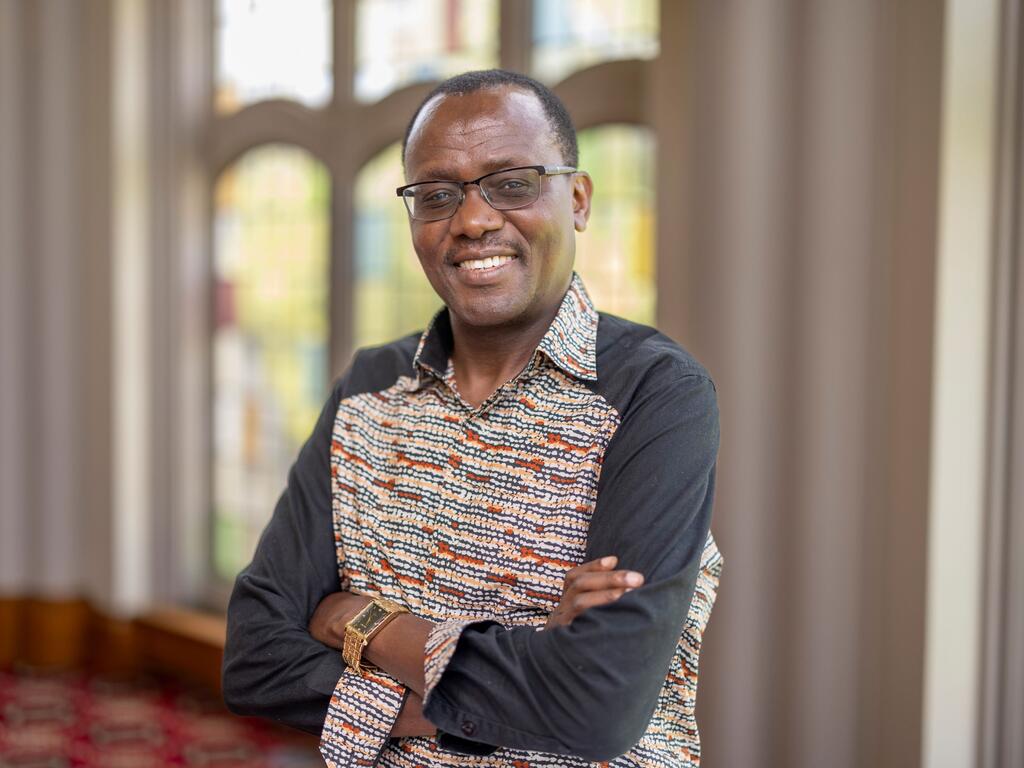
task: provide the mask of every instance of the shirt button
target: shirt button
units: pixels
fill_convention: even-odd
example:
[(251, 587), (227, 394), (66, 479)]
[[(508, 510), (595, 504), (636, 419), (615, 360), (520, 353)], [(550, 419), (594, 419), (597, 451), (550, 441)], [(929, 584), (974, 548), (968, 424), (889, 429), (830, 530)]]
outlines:
[(464, 735), (468, 736), (472, 736), (475, 732), (476, 728), (475, 723), (465, 720), (461, 724), (461, 729)]

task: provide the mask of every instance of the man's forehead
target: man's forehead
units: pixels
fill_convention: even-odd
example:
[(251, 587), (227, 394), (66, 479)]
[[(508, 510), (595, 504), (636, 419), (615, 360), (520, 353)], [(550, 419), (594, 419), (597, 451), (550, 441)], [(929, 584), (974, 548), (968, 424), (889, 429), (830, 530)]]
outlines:
[(515, 86), (497, 86), (464, 93), (441, 93), (432, 98), (420, 111), (410, 132), (410, 139), (437, 119), (447, 120), (456, 125), (471, 122), (482, 125), (504, 123), (510, 112), (544, 119), (543, 108), (538, 97), (531, 91)]
[[(492, 137), (508, 132), (510, 138), (522, 138), (525, 134), (537, 142), (550, 133), (550, 127), (540, 100), (532, 92), (514, 87), (503, 86), (478, 90), (465, 94), (439, 94), (424, 105), (411, 128), (406, 148), (408, 161), (427, 136), (428, 146), (442, 146), (456, 142), (471, 145), (477, 135)], [(536, 121), (541, 124), (524, 130), (529, 124)]]

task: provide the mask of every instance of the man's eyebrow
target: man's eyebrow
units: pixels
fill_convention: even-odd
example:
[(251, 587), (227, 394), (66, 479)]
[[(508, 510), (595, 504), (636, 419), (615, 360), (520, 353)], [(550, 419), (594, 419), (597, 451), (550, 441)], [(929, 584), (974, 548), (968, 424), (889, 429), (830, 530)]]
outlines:
[(455, 180), (456, 173), (451, 169), (443, 167), (431, 167), (422, 171), (415, 177), (414, 182), (433, 180)]
[[(418, 174), (418, 182), (434, 180), (460, 180), (456, 171), (452, 167), (438, 166), (429, 166)], [(531, 164), (520, 160), (505, 157), (493, 159), (484, 162), (482, 167), (485, 174), (508, 168), (523, 167)]]

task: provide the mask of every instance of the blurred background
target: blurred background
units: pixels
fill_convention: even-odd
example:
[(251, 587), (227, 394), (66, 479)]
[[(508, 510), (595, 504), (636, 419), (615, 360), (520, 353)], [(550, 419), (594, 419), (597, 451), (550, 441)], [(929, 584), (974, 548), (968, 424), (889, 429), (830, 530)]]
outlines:
[[(706, 766), (1024, 766), (1024, 310), (1020, 239), (1024, 223), (1023, 0), (0, 0), (0, 704), (0, 765), (69, 755), (69, 742), (96, 764), (141, 765), (146, 758), (219, 765), (304, 764), (316, 746), (216, 712), (223, 611), (234, 575), (245, 565), (327, 393), (355, 350), (421, 328), (440, 305), (418, 268), (396, 186), (403, 183), (398, 144), (414, 108), (439, 79), (466, 70), (501, 66), (551, 84), (571, 110), (596, 191), (591, 226), (578, 239), (577, 266), (599, 308), (662, 328), (705, 363), (716, 381), (723, 428), (713, 529), (727, 563), (703, 651), (698, 714)], [(67, 736), (76, 716), (104, 724), (104, 738)], [(180, 720), (156, 734), (144, 725), (158, 704)]]

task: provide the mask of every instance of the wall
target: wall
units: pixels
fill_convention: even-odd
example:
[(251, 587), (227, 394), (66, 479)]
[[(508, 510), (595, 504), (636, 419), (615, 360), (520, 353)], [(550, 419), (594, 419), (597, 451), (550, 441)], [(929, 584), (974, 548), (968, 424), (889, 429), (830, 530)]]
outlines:
[[(723, 433), (714, 528), (726, 559), (724, 579), (705, 647), (698, 712), (708, 766), (904, 766), (921, 764), (932, 386), (944, 23), (943, 4), (918, 0), (709, 2), (662, 2), (663, 26), (670, 39), (644, 93), (660, 142), (659, 323), (705, 362), (718, 383)], [(0, 503), (0, 594), (92, 598), (115, 613), (135, 613), (157, 597), (190, 592), (187, 582), (173, 583), (175, 567), (190, 556), (172, 534), (197, 485), (167, 471), (187, 439), (174, 417), (178, 396), (199, 404), (201, 392), (176, 393), (174, 362), (197, 312), (176, 317), (174, 307), (201, 302), (202, 290), (172, 294), (201, 284), (202, 264), (172, 265), (173, 254), (199, 236), (147, 215), (175, 204), (171, 181), (181, 170), (189, 116), (176, 113), (176, 73), (165, 70), (180, 30), (152, 22), (165, 3), (0, 0)], [(150, 82), (115, 77), (125, 55), (152, 73)], [(137, 213), (146, 232), (131, 235), (132, 186), (153, 199)], [(140, 124), (151, 149), (136, 153), (118, 131)], [(143, 92), (142, 116), (120, 108), (125, 89)], [(131, 485), (146, 472), (148, 491)], [(137, 319), (144, 334), (126, 333)]]

